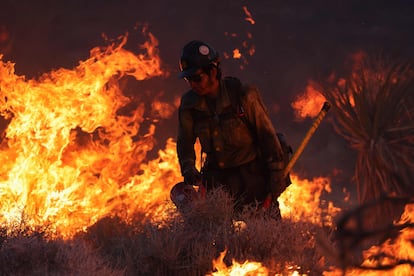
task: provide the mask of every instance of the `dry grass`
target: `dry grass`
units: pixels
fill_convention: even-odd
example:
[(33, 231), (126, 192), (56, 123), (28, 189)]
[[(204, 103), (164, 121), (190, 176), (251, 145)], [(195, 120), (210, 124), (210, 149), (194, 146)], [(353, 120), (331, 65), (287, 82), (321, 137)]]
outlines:
[[(96, 254), (96, 250), (92, 248), (89, 244), (81, 240), (65, 241), (57, 239), (50, 239), (43, 230), (39, 229), (32, 231), (27, 228), (12, 229), (3, 229), (0, 240), (0, 274), (3, 275), (123, 275), (122, 270), (117, 270), (108, 266), (103, 259)], [(10, 233), (10, 230), (14, 231)]]
[(226, 249), (225, 263), (230, 267), (233, 259), (242, 264), (245, 260), (260, 262), (274, 274), (289, 271), (288, 265), (295, 264), (310, 275), (320, 275), (326, 266), (322, 254), (318, 249), (313, 235), (318, 231), (323, 231), (320, 227), (307, 223), (294, 223), (288, 220), (277, 221), (258, 215), (252, 210), (245, 210), (239, 217), (244, 223), (234, 223), (232, 201), (221, 189), (210, 192), (206, 199), (195, 203), (192, 209), (183, 214), (179, 214), (171, 206), (171, 216), (160, 225), (150, 223), (134, 222), (126, 223), (116, 217), (102, 219), (83, 233), (68, 241), (47, 238), (41, 231), (18, 231), (13, 234), (4, 232), (0, 244), (0, 274), (7, 275), (205, 275), (213, 271), (212, 260), (217, 258)]

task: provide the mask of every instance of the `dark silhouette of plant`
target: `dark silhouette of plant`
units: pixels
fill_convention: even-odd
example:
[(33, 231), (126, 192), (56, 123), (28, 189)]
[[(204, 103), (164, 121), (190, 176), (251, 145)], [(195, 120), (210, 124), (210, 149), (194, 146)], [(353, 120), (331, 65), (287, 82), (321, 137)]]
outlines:
[[(343, 78), (332, 76), (327, 86), (323, 90), (323, 94), (331, 104), (336, 114), (336, 129), (344, 138), (350, 142), (351, 147), (357, 151), (357, 158), (355, 166), (355, 179), (357, 186), (358, 198), (360, 203), (370, 202), (378, 199), (383, 195), (405, 197), (414, 195), (414, 99), (414, 75), (412, 62), (405, 62), (380, 56), (370, 57), (362, 55), (354, 64), (347, 77)], [(375, 225), (386, 218), (399, 219), (403, 206), (384, 204), (377, 209), (375, 215), (365, 218), (367, 224)]]

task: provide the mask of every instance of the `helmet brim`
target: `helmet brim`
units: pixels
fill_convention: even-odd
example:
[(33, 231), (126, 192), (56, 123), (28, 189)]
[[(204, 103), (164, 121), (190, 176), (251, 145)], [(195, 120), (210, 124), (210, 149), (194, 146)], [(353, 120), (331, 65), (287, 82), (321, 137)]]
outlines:
[(188, 77), (194, 74), (198, 69), (199, 68), (189, 68), (191, 69), (187, 69), (179, 73), (178, 78), (182, 79), (183, 78)]

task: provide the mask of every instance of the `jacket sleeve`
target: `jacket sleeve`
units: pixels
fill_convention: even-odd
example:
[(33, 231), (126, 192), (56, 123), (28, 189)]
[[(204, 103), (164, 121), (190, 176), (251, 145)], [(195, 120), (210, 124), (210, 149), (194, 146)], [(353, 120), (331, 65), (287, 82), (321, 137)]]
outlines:
[(194, 146), (196, 139), (193, 128), (194, 124), (191, 112), (191, 109), (185, 107), (186, 103), (185, 105), (182, 98), (180, 106), (178, 110), (178, 125), (177, 148), (177, 154), (179, 162), (182, 175), (188, 170), (194, 168), (195, 164), (196, 157), (195, 153)]
[(251, 123), (256, 134), (257, 143), (262, 157), (266, 165), (268, 170), (283, 170), (285, 165), (283, 158), (283, 151), (274, 127), (269, 116), (267, 109), (262, 100), (258, 89), (253, 87), (244, 87), (245, 92), (244, 103), (242, 103), (245, 108), (245, 111), (247, 118)]

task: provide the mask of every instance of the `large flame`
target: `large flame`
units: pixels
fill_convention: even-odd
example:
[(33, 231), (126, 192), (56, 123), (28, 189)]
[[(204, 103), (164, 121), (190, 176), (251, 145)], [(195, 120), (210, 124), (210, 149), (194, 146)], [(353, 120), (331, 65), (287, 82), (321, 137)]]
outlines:
[(334, 206), (332, 202), (320, 200), (324, 194), (327, 194), (331, 192), (330, 179), (323, 177), (318, 177), (311, 180), (306, 179), (302, 179), (294, 173), (291, 177), (292, 183), (279, 198), (279, 201), (282, 217), (290, 219), (294, 221), (307, 221), (317, 225), (333, 226), (332, 218), (340, 212), (340, 208)]
[[(177, 181), (178, 176), (176, 172), (177, 162), (173, 157), (174, 145), (172, 141), (168, 141), (165, 151), (160, 151), (158, 159), (146, 164), (142, 162), (153, 145), (152, 135), (155, 130), (155, 126), (150, 127), (148, 133), (139, 140), (134, 142), (143, 121), (144, 105), (140, 105), (128, 116), (119, 114), (118, 110), (130, 101), (122, 94), (118, 82), (125, 74), (139, 80), (161, 75), (160, 61), (157, 51), (157, 40), (149, 33), (149, 40), (141, 46), (145, 53), (135, 54), (123, 48), (127, 40), (125, 35), (119, 42), (104, 48), (95, 48), (91, 50), (91, 58), (81, 62), (74, 70), (59, 69), (43, 75), (37, 80), (15, 75), (14, 63), (0, 61), (0, 110), (3, 117), (9, 121), (1, 142), (0, 153), (0, 197), (2, 203), (0, 207), (0, 224), (12, 225), (23, 222), (30, 226), (48, 225), (49, 230), (66, 237), (92, 224), (107, 214), (123, 213), (123, 217), (128, 217), (136, 210), (143, 210), (151, 217), (162, 212), (161, 201), (167, 197), (165, 187)], [(165, 177), (165, 181), (154, 187), (153, 180)]]

